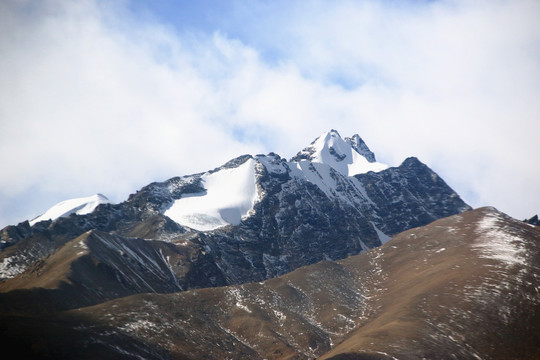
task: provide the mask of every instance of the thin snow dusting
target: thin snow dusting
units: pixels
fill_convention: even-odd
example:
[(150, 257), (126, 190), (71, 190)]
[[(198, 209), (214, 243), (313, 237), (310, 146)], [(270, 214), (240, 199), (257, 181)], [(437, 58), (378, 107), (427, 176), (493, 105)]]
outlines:
[(138, 319), (130, 323), (127, 323), (119, 328), (129, 333), (138, 332), (136, 331), (145, 330), (160, 331), (161, 329), (159, 325), (155, 323), (148, 320)]
[(59, 218), (68, 216), (74, 213), (81, 215), (92, 213), (99, 204), (109, 203), (109, 201), (103, 194), (97, 194), (88, 197), (78, 198), (63, 201), (53, 206), (43, 214), (37, 217), (29, 222), (31, 226), (41, 221), (50, 220), (56, 220)]
[(526, 252), (523, 239), (510, 233), (502, 228), (499, 222), (503, 220), (500, 215), (494, 214), (490, 214), (485, 216), (477, 225), (477, 232), (481, 234), (473, 245), (473, 248), (479, 250), (481, 254), (480, 256), (484, 258), (499, 260), (509, 266), (521, 264), (526, 264)]
[(181, 225), (202, 231), (213, 230), (230, 224), (237, 225), (241, 222), (242, 218), (249, 216), (258, 198), (255, 169), (256, 160), (250, 159), (236, 168), (224, 169), (211, 173), (204, 174), (201, 178), (204, 187), (206, 191), (201, 193), (184, 195), (174, 203), (164, 214)]
[(240, 292), (241, 291), (237, 288), (232, 288), (229, 290), (229, 294), (234, 298), (236, 307), (237, 307), (249, 313), (253, 312), (246, 306), (244, 302), (244, 298)]
[(28, 265), (24, 261), (24, 257), (17, 255), (12, 255), (14, 256), (4, 258), (0, 263), (0, 278), (6, 279), (13, 278), (17, 276), (25, 271)]

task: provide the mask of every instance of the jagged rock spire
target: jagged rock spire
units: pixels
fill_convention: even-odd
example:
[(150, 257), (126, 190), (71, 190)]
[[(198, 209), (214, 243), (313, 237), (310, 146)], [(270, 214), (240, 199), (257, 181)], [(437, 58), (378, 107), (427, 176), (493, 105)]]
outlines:
[(375, 154), (371, 151), (367, 145), (363, 140), (358, 134), (356, 134), (351, 137), (346, 137), (344, 140), (351, 145), (351, 147), (364, 157), (370, 162), (372, 163), (376, 162)]

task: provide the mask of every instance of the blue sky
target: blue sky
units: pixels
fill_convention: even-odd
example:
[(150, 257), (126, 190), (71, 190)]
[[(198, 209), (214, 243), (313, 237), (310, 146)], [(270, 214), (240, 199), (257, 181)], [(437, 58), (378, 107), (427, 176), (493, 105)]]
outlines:
[(408, 156), (417, 156), (443, 177), (472, 206), (492, 205), (514, 217), (525, 218), (540, 212), (540, 169), (538, 165), (540, 122), (540, 3), (534, 0), (464, 1), (193, 1), (7, 0), (0, 3), (0, 122), (2, 175), (0, 179), (0, 227), (34, 217), (61, 200), (103, 193), (116, 203), (150, 182), (212, 169), (237, 155), (275, 152), (288, 159), (327, 129), (336, 128), (345, 137), (359, 132), (381, 161), (396, 167)]

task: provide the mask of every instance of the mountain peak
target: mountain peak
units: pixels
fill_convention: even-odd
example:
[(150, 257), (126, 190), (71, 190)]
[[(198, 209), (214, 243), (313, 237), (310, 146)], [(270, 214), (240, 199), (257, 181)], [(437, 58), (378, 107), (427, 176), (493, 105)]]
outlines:
[(375, 156), (362, 139), (357, 134), (350, 138), (343, 139), (337, 130), (333, 129), (324, 133), (316, 139), (307, 147), (302, 150), (294, 157), (290, 160), (298, 162), (304, 160), (326, 164), (345, 175), (350, 176), (371, 171), (378, 172), (389, 167), (384, 164), (375, 162)]
[(93, 212), (98, 205), (105, 203), (109, 203), (109, 200), (102, 194), (99, 193), (94, 195), (86, 197), (66, 200), (59, 203), (50, 208), (43, 214), (30, 221), (30, 225), (33, 225), (41, 221), (51, 220), (55, 220), (62, 217), (66, 217), (74, 213), (80, 215), (84, 215)]

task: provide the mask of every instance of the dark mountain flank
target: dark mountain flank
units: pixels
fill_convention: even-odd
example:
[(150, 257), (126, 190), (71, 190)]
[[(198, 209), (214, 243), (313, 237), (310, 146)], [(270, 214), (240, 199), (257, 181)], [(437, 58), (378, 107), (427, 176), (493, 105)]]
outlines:
[[(492, 208), (481, 208), (445, 218), (401, 233), (382, 246), (339, 261), (323, 261), (262, 282), (158, 294), (150, 292), (123, 297), (86, 307), (61, 311), (26, 312), (24, 308), (4, 311), (0, 323), (0, 334), (4, 351), (13, 350), (33, 358), (113, 359), (124, 358), (172, 359), (523, 359), (540, 359), (540, 229), (509, 217)], [(29, 291), (17, 293), (18, 304), (36, 300)], [(168, 276), (155, 267), (151, 276)], [(58, 274), (64, 273), (60, 264), (56, 264)], [(1, 299), (5, 310), (6, 296)], [(16, 289), (2, 295), (13, 295)]]

